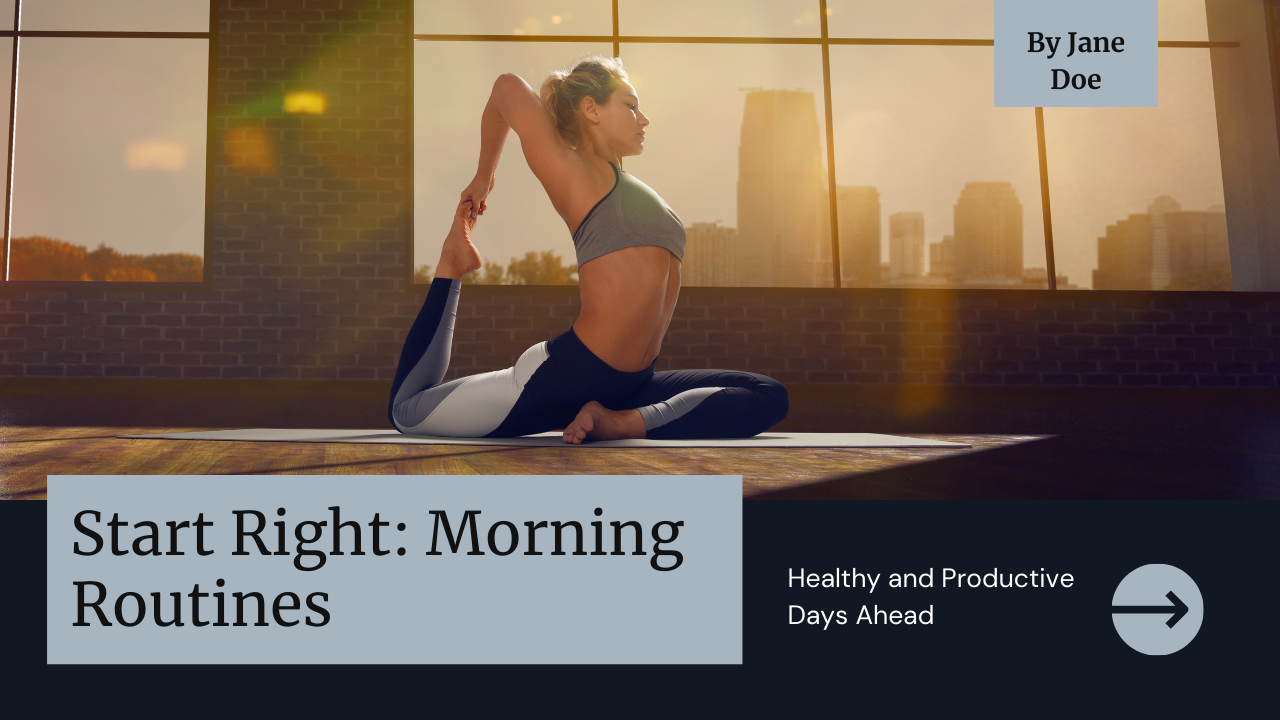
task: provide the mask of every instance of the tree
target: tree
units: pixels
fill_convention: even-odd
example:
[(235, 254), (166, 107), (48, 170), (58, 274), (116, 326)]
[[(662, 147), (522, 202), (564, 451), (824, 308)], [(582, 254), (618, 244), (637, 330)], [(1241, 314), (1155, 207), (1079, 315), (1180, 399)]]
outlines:
[(519, 285), (577, 285), (577, 264), (565, 267), (561, 258), (552, 251), (543, 251), (539, 253), (531, 250), (521, 259), (512, 259), (507, 269), (508, 283)]
[(86, 273), (86, 249), (82, 246), (46, 237), (13, 238), (10, 245), (9, 272), (9, 279), (27, 281), (35, 280), (68, 281), (81, 280)]
[(178, 282), (200, 282), (203, 278), (203, 260), (198, 254), (176, 253), (144, 255), (125, 255), (103, 244), (91, 252), (82, 246), (47, 237), (37, 236), (12, 239), (9, 280), (45, 281)]
[[(169, 253), (143, 256), (129, 256), (132, 265), (154, 273), (157, 281), (170, 282), (199, 282), (203, 280), (203, 260), (200, 256), (184, 253)], [(140, 258), (135, 264), (132, 258)]]
[(503, 267), (498, 262), (486, 261), (481, 270), (469, 273), (463, 277), (463, 282), (484, 285), (500, 285), (505, 284), (505, 272)]
[(155, 282), (158, 278), (156, 273), (150, 270), (140, 267), (114, 267), (107, 272), (105, 280), (113, 282)]
[[(495, 262), (485, 262), (482, 270), (474, 271), (463, 276), (462, 281), (466, 283), (485, 285), (499, 285), (504, 284), (505, 272), (501, 265)], [(421, 265), (415, 271), (413, 279), (415, 284), (430, 284), (433, 280), (432, 265)]]
[(86, 254), (86, 272), (95, 280), (106, 280), (111, 270), (116, 267), (121, 267), (126, 264), (123, 257), (116, 250), (105, 245), (105, 243), (101, 243), (98, 247)]

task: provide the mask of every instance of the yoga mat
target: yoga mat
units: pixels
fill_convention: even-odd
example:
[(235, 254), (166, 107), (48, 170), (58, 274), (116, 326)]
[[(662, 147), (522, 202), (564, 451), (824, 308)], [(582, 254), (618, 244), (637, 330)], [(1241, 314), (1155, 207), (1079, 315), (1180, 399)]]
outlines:
[(755, 448), (817, 447), (838, 448), (968, 448), (968, 444), (868, 433), (766, 433), (747, 439), (669, 440), (634, 439), (590, 442), (583, 445), (564, 444), (561, 432), (551, 432), (516, 438), (453, 438), (402, 434), (392, 430), (259, 429), (230, 430), (128, 435), (117, 436), (128, 439), (161, 439), (272, 442), (365, 443), (420, 444), (494, 446), (609, 448), (678, 448), (682, 447)]

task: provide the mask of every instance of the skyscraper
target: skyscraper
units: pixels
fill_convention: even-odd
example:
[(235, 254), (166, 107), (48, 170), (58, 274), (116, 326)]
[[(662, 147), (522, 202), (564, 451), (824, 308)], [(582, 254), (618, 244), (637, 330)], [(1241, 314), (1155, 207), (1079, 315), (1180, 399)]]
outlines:
[(954, 274), (955, 252), (955, 243), (953, 235), (945, 235), (943, 241), (929, 244), (929, 256), (930, 260), (929, 271), (929, 276), (949, 280)]
[(1169, 250), (1171, 285), (1180, 289), (1192, 289), (1184, 284), (1221, 266), (1222, 276), (1217, 282), (1226, 281), (1223, 286), (1211, 288), (1197, 282), (1195, 289), (1231, 290), (1229, 248), (1225, 211), (1183, 211), (1166, 216)]
[(1107, 227), (1105, 236), (1098, 239), (1098, 267), (1093, 274), (1093, 289), (1115, 290), (1208, 289), (1230, 290), (1229, 254), (1225, 212), (1217, 208), (1207, 211), (1184, 211), (1176, 200), (1168, 196), (1160, 196), (1148, 206), (1148, 213), (1134, 214)]
[(1127, 218), (1107, 227), (1105, 236), (1098, 239), (1098, 268), (1093, 271), (1093, 288), (1103, 290), (1151, 290), (1153, 255), (1151, 216), (1147, 214), (1132, 214)]
[(737, 232), (735, 228), (721, 226), (717, 223), (696, 222), (686, 229), (686, 247), (681, 269), (681, 285), (688, 286), (730, 287), (738, 285), (736, 268), (737, 252)]
[(829, 207), (814, 93), (801, 90), (757, 90), (746, 91), (739, 149), (739, 172), (737, 200), (737, 281), (744, 286), (830, 287), (833, 273), (830, 248)]
[(924, 275), (924, 215), (920, 212), (900, 212), (889, 216), (890, 259), (890, 278), (909, 277), (918, 277)]
[(1170, 196), (1160, 195), (1148, 207), (1148, 213), (1151, 217), (1152, 229), (1152, 258), (1150, 287), (1154, 289), (1163, 289), (1172, 281), (1167, 215), (1180, 212), (1182, 209), (1180, 204)]
[(857, 186), (837, 186), (837, 206), (838, 212), (842, 287), (868, 287), (880, 284), (881, 246), (881, 210), (878, 191), (875, 187)]
[(1021, 283), (1023, 270), (1023, 208), (1011, 183), (1007, 182), (973, 182), (965, 185), (954, 209), (954, 227), (956, 247), (956, 261), (955, 272), (957, 279), (966, 284), (1010, 284)]

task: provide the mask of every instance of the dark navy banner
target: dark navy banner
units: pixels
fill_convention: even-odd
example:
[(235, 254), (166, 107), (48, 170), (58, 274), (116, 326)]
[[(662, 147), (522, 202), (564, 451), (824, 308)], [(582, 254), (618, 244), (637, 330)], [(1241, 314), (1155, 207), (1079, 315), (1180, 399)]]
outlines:
[[(1276, 551), (1280, 505), (1273, 503), (1184, 502), (745, 502), (743, 510), (743, 665), (688, 666), (674, 647), (665, 665), (446, 665), (224, 666), (156, 664), (139, 666), (46, 665), (44, 632), (44, 503), (0, 504), (0, 530), (8, 558), (3, 595), (11, 686), (42, 697), (47, 706), (184, 707), (196, 696), (209, 708), (323, 708), (327, 711), (511, 710), (598, 713), (630, 709), (678, 714), (738, 711), (809, 713), (830, 710), (913, 716), (925, 712), (975, 712), (999, 717), (1132, 710), (1238, 716), (1254, 707), (1274, 681), (1280, 624), (1271, 609), (1278, 594)], [(620, 614), (608, 623), (633, 622)]]

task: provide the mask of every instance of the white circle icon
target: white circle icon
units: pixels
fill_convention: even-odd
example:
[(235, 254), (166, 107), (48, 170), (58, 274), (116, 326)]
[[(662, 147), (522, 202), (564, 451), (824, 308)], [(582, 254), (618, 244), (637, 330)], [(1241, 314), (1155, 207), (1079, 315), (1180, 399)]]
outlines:
[(1203, 619), (1203, 600), (1197, 584), (1185, 573), (1172, 565), (1151, 564), (1142, 566), (1129, 573), (1121, 582), (1114, 593), (1111, 607), (1113, 622), (1120, 637), (1133, 649), (1148, 655), (1169, 655), (1185, 647), (1197, 634)]

